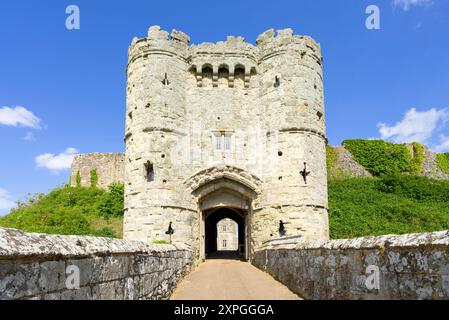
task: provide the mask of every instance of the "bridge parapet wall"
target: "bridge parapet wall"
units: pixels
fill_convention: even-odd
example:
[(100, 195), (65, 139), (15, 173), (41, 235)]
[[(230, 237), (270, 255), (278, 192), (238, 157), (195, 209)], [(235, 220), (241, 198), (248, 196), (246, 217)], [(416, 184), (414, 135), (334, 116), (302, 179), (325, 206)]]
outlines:
[(0, 300), (30, 299), (35, 300), (159, 300), (168, 299), (180, 279), (189, 272), (194, 262), (194, 256), (189, 247), (166, 245), (147, 244), (143, 242), (90, 237), (68, 236), (55, 236), (39, 234), (29, 234), (17, 230), (0, 228)]
[(253, 264), (259, 268), (267, 272), (286, 285), (295, 293), (305, 298), (316, 300), (329, 299), (348, 300), (373, 299), (404, 300), (449, 299), (449, 232), (444, 232), (360, 238), (347, 240), (318, 241), (310, 243), (304, 243), (300, 236), (266, 242), (262, 248), (255, 253)]

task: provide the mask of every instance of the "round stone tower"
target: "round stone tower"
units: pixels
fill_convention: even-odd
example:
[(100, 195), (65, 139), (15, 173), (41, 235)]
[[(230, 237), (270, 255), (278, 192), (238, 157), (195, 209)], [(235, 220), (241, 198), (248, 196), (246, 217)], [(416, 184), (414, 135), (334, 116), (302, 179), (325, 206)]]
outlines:
[[(170, 35), (156, 26), (149, 29), (148, 36), (142, 40), (134, 39), (129, 51), (129, 58), (127, 74), (127, 89), (125, 181), (125, 210), (124, 233), (126, 238), (148, 241), (182, 241), (195, 238), (192, 221), (196, 218), (196, 211), (189, 211), (189, 203), (185, 203), (183, 194), (185, 189), (182, 184), (182, 153), (178, 152), (178, 147), (187, 134), (187, 128), (185, 120), (185, 87), (188, 65), (185, 58), (189, 41), (188, 35), (175, 31)], [(176, 224), (176, 232), (170, 231)]]
[(125, 215), (124, 232), (125, 238), (151, 242), (161, 240), (190, 244), (202, 259), (217, 249), (216, 226), (222, 219), (233, 219), (238, 225), (238, 253), (250, 260), (252, 252), (265, 241), (287, 236), (297, 236), (305, 241), (328, 238), (325, 114), (324, 109), (321, 48), (312, 38), (294, 35), (291, 29), (264, 32), (257, 40), (257, 46), (246, 42), (243, 38), (230, 36), (227, 41), (189, 45), (189, 36), (174, 30), (170, 35), (158, 27), (151, 27), (146, 38), (134, 39), (130, 48), (127, 75), (126, 146), (125, 173)]
[(291, 28), (277, 31), (269, 30), (261, 35), (256, 41), (259, 49), (260, 101), (265, 111), (263, 126), (266, 133), (267, 143), (261, 177), (265, 184), (258, 205), (253, 215), (252, 225), (254, 246), (260, 245), (261, 241), (275, 237), (301, 235), (305, 241), (328, 237), (328, 205), (326, 159), (326, 144), (323, 87), (322, 59), (320, 46), (310, 37), (293, 35)]

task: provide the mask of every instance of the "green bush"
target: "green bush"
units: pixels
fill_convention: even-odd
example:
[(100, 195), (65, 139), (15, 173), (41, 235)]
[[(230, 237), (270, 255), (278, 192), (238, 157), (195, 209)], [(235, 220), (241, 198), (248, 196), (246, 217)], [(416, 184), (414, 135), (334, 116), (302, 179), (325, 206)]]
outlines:
[(413, 143), (413, 156), (409, 151), (406, 144), (395, 144), (383, 141), (384, 140), (347, 140), (342, 143), (346, 149), (351, 152), (355, 160), (374, 176), (378, 176), (386, 174), (396, 174), (403, 173), (416, 174), (422, 171), (424, 156), (423, 146), (418, 143)]
[(123, 217), (124, 199), (124, 184), (120, 183), (114, 183), (109, 186), (109, 192), (105, 194), (104, 198), (100, 201), (98, 206), (99, 210), (104, 217)]
[(389, 234), (400, 234), (439, 231), (449, 229), (449, 206), (447, 202), (449, 195), (449, 181), (438, 181), (420, 177), (401, 175), (390, 175), (372, 179), (365, 179), (355, 178), (329, 181), (330, 230), (332, 239), (349, 238), (367, 236), (375, 236)]
[(438, 165), (443, 172), (447, 174), (449, 174), (449, 153), (440, 153), (442, 154), (437, 154), (436, 161)]
[(68, 186), (55, 189), (45, 196), (41, 194), (34, 196), (30, 196), (25, 203), (19, 203), (18, 209), (13, 209), (10, 214), (0, 218), (0, 227), (20, 229), (29, 232), (35, 232), (51, 234), (76, 235), (88, 235), (108, 237), (121, 237), (123, 207), (124, 203), (123, 196), (123, 185), (116, 185), (111, 185), (109, 192), (95, 188), (85, 188), (81, 187), (73, 188)]

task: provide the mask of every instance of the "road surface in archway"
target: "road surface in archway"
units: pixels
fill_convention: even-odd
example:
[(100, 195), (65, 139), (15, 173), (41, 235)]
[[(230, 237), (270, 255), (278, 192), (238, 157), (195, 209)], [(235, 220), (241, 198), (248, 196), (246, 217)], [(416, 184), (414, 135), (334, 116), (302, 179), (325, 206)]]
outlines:
[(289, 290), (286, 286), (275, 280), (269, 275), (261, 271), (248, 263), (235, 260), (208, 260), (200, 265), (197, 269), (181, 281), (170, 300), (302, 300)]

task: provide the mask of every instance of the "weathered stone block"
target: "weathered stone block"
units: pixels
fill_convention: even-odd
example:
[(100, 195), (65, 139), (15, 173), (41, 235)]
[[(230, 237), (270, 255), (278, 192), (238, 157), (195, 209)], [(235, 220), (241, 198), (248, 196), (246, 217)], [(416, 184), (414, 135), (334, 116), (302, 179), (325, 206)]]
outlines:
[(50, 292), (55, 291), (62, 290), (66, 289), (65, 280), (66, 282), (66, 273), (65, 275), (66, 270), (64, 261), (48, 261), (40, 263), (40, 270), (39, 277), (38, 281), (41, 292)]

